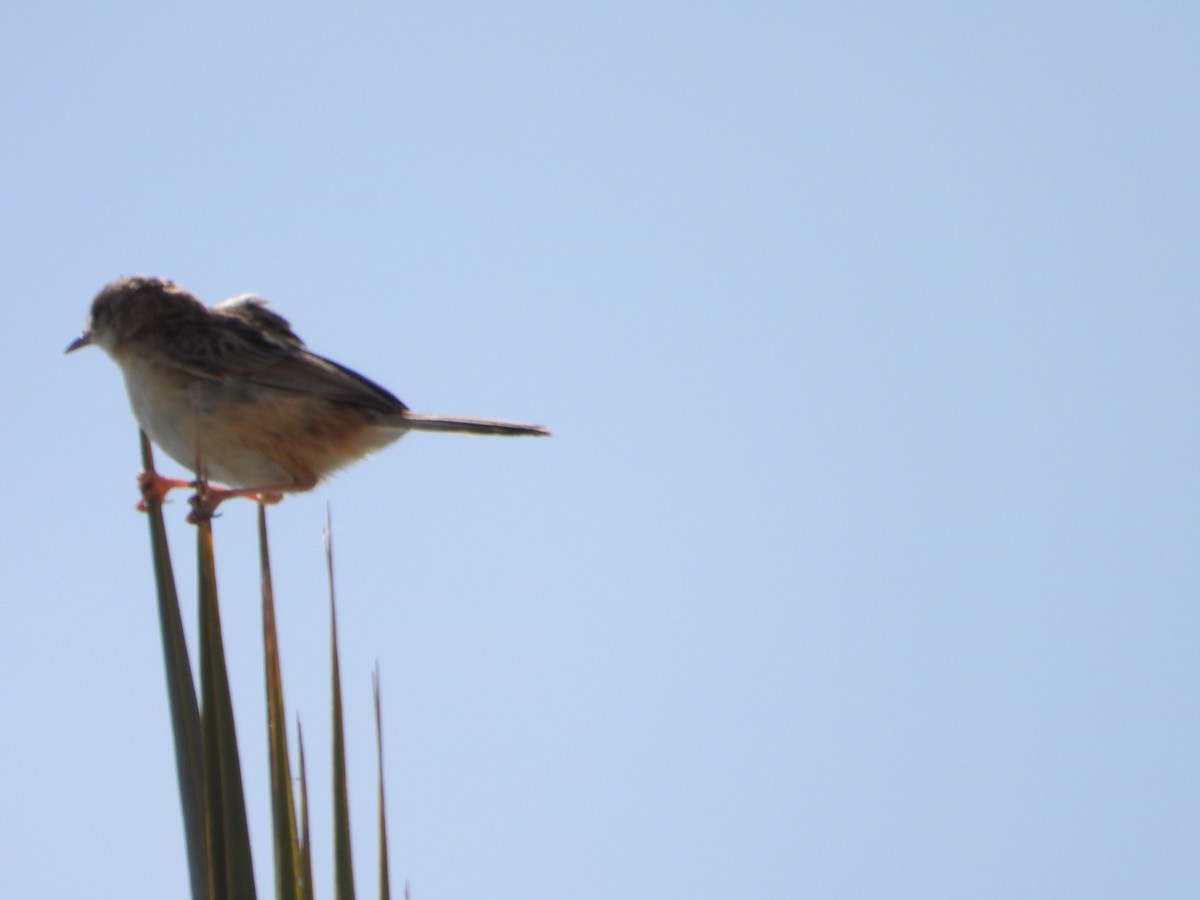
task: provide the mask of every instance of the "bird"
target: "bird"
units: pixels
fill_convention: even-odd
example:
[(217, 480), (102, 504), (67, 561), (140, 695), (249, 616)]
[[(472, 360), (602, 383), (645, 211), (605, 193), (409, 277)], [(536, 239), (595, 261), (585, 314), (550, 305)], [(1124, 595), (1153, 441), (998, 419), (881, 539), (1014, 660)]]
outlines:
[[(285, 319), (256, 294), (241, 294), (210, 307), (169, 279), (134, 275), (110, 282), (94, 298), (83, 332), (66, 347), (66, 354), (94, 344), (106, 352), (122, 371), (133, 414), (144, 433), (170, 457), (196, 474), (196, 480), (168, 479), (153, 473), (139, 474), (143, 510), (151, 498), (161, 501), (171, 488), (197, 486), (189, 521), (210, 519), (221, 502), (234, 497), (248, 497), (264, 503), (276, 503), (286, 494), (310, 490), (330, 475), (395, 442), (411, 430), (511, 436), (550, 436), (544, 425), (415, 413), (388, 390), (345, 366), (310, 351)], [(210, 478), (226, 486), (207, 485)]]

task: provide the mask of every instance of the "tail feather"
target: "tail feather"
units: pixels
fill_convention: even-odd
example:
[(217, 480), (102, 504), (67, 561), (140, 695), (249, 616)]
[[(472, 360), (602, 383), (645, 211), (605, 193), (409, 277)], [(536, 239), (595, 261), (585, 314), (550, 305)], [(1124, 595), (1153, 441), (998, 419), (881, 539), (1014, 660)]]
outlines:
[(503, 421), (418, 414), (406, 411), (401, 418), (405, 426), (413, 430), (513, 436), (549, 436), (552, 432), (545, 426)]

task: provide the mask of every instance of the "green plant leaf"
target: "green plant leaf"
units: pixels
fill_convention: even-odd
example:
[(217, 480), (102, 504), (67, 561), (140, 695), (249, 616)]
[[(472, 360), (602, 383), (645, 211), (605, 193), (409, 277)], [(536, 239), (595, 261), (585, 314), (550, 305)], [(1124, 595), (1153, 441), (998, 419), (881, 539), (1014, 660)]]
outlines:
[(300, 810), (301, 818), (300, 863), (302, 875), (300, 882), (303, 900), (314, 900), (314, 893), (311, 854), (311, 844), (309, 828), (309, 811), (306, 769), (302, 729), (299, 721), (297, 721), (297, 733), (300, 773)]
[(204, 753), (209, 858), (213, 897), (234, 900), (255, 897), (255, 885), (235, 727), (222, 639), (213, 547), (211, 520), (205, 519), (197, 524), (200, 621), (200, 671), (202, 706), (202, 741)]
[[(152, 498), (146, 502), (163, 647), (167, 690), (173, 731), (180, 796), (193, 900), (207, 900), (210, 895), (205, 807), (205, 785), (200, 713), (169, 551), (161, 501)], [(152, 447), (146, 433), (139, 432), (143, 471), (150, 473), (155, 471)]]
[(372, 678), (376, 734), (377, 757), (378, 800), (379, 881), (380, 900), (390, 900), (390, 884), (385, 801), (383, 754), (381, 701), (381, 689), (379, 667), (377, 662)]
[(271, 787), (276, 893), (278, 900), (294, 900), (301, 897), (300, 879), (304, 876), (300, 866), (300, 851), (288, 748), (280, 657), (273, 595), (265, 505), (257, 503), (257, 516), (263, 610), (264, 654), (268, 718), (269, 762)]
[(355, 896), (351, 847), (341, 682), (337, 642), (336, 607), (333, 564), (331, 516), (327, 513), (328, 520), (325, 536), (326, 560), (329, 583), (331, 648), (332, 707), (333, 748), (332, 753), (333, 800), (335, 852), (335, 896), (340, 900), (352, 900)]

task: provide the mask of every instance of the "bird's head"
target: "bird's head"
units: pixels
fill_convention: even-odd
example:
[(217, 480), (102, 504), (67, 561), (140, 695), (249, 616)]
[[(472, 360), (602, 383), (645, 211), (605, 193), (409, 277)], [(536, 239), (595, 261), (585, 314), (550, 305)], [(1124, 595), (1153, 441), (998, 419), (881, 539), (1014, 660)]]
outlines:
[(204, 313), (204, 307), (196, 298), (169, 280), (143, 276), (121, 278), (105, 286), (94, 299), (84, 331), (66, 347), (66, 353), (94, 344), (112, 355), (120, 344), (137, 335), (148, 326), (178, 317)]

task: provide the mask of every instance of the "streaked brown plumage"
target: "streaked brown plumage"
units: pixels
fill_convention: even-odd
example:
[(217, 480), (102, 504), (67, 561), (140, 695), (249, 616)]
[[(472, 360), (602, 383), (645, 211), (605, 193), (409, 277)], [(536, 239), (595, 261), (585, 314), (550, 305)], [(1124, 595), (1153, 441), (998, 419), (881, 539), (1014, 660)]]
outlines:
[(416, 430), (505, 435), (549, 435), (546, 427), (519, 423), (415, 414), (385, 389), (349, 369), (309, 351), (284, 318), (269, 309), (261, 298), (244, 294), (210, 308), (169, 280), (134, 276), (111, 282), (95, 297), (85, 332), (67, 348), (67, 353), (94, 343), (107, 352), (122, 369), (135, 418), (151, 439), (176, 461), (193, 470), (200, 459), (198, 477), (223, 482), (235, 490), (219, 494), (212, 506), (229, 496), (262, 495), (308, 490), (330, 474)]

